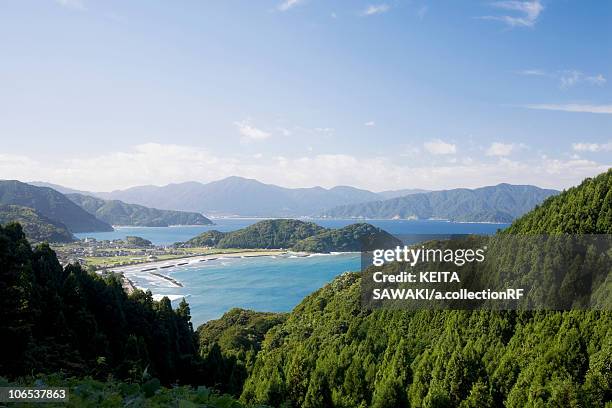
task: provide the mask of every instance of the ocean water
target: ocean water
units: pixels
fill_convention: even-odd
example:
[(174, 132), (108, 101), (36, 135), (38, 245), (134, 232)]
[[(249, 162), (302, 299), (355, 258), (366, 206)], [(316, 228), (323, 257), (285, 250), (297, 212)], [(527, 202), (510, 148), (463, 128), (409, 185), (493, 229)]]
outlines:
[[(306, 257), (284, 256), (248, 258), (220, 258), (216, 260), (195, 263), (156, 271), (179, 281), (184, 287), (178, 287), (167, 280), (145, 272), (125, 272), (137, 287), (151, 290), (157, 299), (167, 295), (175, 306), (184, 296), (190, 304), (193, 324), (197, 326), (209, 320), (218, 318), (233, 307), (239, 307), (260, 311), (289, 312), (305, 297), (346, 271), (358, 271), (360, 267), (360, 255), (355, 253), (345, 254), (328, 255), (318, 254)], [(261, 219), (214, 219), (214, 226), (183, 226), (159, 228), (139, 227), (119, 227), (112, 232), (77, 234), (80, 238), (91, 237), (98, 239), (118, 239), (130, 235), (140, 236), (158, 245), (164, 245), (187, 240), (204, 231), (215, 229), (222, 231), (230, 231), (243, 228)], [(367, 220), (372, 224), (396, 235), (469, 234), (492, 234), (508, 224), (458, 223), (439, 221), (383, 220)], [(317, 219), (312, 221), (324, 227), (338, 228), (357, 222), (353, 220), (333, 220)]]
[[(74, 234), (79, 238), (93, 237), (99, 240), (107, 240), (122, 239), (130, 235), (138, 236), (149, 240), (156, 245), (167, 245), (190, 239), (205, 231), (214, 230), (225, 232), (231, 231), (246, 227), (262, 220), (261, 219), (231, 218), (214, 219), (215, 225), (207, 226), (142, 227), (116, 227), (114, 232), (80, 233)], [(400, 235), (423, 234), (491, 234), (508, 226), (508, 224), (484, 223), (461, 223), (432, 220), (368, 220), (364, 221), (383, 229), (392, 234)], [(333, 228), (339, 228), (361, 221), (344, 219), (340, 220), (320, 219), (307, 219), (324, 227)]]
[(273, 257), (241, 258), (229, 258), (203, 262), (157, 271), (180, 282), (184, 287), (177, 287), (169, 281), (144, 272), (133, 272), (125, 274), (136, 286), (151, 289), (157, 299), (167, 295), (175, 306), (184, 296), (189, 303), (191, 309), (192, 321), (195, 327), (209, 320), (218, 318), (233, 307), (239, 307), (258, 311), (287, 312), (291, 310), (305, 297), (346, 271), (358, 271), (360, 267), (360, 255), (355, 253), (329, 255), (314, 255), (306, 257), (277, 256)]

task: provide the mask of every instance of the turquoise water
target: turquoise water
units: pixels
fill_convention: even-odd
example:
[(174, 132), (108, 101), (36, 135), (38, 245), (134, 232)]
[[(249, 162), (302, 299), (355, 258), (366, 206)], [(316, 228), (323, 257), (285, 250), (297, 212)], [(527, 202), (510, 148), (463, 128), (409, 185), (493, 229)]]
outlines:
[(183, 287), (177, 287), (168, 281), (143, 272), (126, 273), (136, 286), (148, 288), (159, 298), (163, 295), (170, 297), (174, 306), (184, 297), (190, 304), (192, 320), (195, 327), (209, 320), (217, 318), (235, 306), (260, 311), (287, 312), (294, 308), (303, 298), (346, 271), (358, 271), (360, 267), (360, 254), (354, 254), (316, 255), (305, 257), (260, 257), (256, 258), (220, 259), (158, 271), (182, 283)]
[[(294, 308), (304, 297), (323, 286), (341, 273), (360, 270), (360, 254), (337, 254), (333, 255), (315, 255), (307, 257), (293, 257), (283, 256), (271, 257), (220, 259), (155, 271), (179, 280), (184, 287), (177, 287), (168, 281), (145, 272), (125, 272), (137, 287), (151, 289), (157, 299), (167, 295), (175, 304), (185, 296), (190, 305), (194, 326), (219, 317), (233, 307), (247, 308), (259, 311), (287, 312)], [(186, 226), (159, 228), (139, 227), (120, 227), (112, 232), (77, 234), (80, 238), (91, 237), (98, 239), (119, 239), (129, 235), (141, 236), (159, 246), (187, 240), (204, 231), (215, 229), (222, 231), (231, 231), (245, 227), (261, 220), (257, 219), (215, 219), (216, 226)], [(440, 221), (374, 220), (366, 221), (395, 235), (431, 234), (492, 234), (507, 224), (456, 223)], [(342, 227), (357, 222), (353, 220), (311, 220), (322, 226), (334, 228)]]
[[(209, 226), (146, 227), (115, 227), (115, 231), (108, 232), (84, 233), (74, 234), (79, 238), (91, 237), (101, 240), (107, 240), (122, 239), (129, 235), (139, 236), (149, 240), (157, 245), (168, 245), (176, 242), (185, 241), (203, 232), (215, 229), (224, 232), (236, 230), (254, 224), (262, 219), (214, 219), (215, 225)], [(508, 226), (508, 224), (466, 223), (459, 223), (429, 220), (366, 220), (371, 224), (383, 229), (392, 234), (491, 234)], [(313, 219), (309, 220), (327, 228), (340, 228), (360, 221), (352, 220)]]

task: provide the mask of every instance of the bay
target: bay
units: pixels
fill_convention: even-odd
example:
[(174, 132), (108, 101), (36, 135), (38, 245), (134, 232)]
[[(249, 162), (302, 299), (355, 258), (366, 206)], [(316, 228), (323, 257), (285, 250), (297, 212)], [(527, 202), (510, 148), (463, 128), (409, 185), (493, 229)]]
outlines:
[[(144, 227), (130, 227), (116, 226), (114, 231), (106, 232), (80, 233), (74, 234), (81, 239), (89, 237), (101, 240), (109, 240), (122, 239), (128, 236), (138, 236), (151, 241), (154, 245), (168, 245), (190, 239), (205, 231), (216, 230), (224, 232), (232, 231), (246, 227), (262, 220), (254, 218), (221, 218), (212, 220), (216, 225), (198, 226)], [(378, 227), (392, 234), (400, 235), (419, 234), (493, 234), (499, 229), (507, 228), (508, 224), (494, 223), (462, 223), (437, 220), (366, 220), (362, 221), (351, 219), (307, 219), (303, 221), (311, 221), (326, 228), (340, 228), (358, 222), (366, 222)]]
[[(306, 296), (328, 283), (337, 276), (348, 271), (360, 271), (360, 256), (356, 253), (338, 254), (316, 254), (305, 257), (287, 255), (250, 258), (222, 258), (165, 269), (162, 273), (182, 283), (183, 287), (178, 287), (167, 280), (145, 272), (130, 272), (125, 274), (137, 287), (151, 290), (157, 300), (167, 295), (175, 307), (182, 297), (189, 302), (193, 323), (195, 327), (209, 320), (218, 318), (233, 307), (274, 312), (289, 312)], [(80, 238), (91, 237), (101, 240), (121, 239), (129, 235), (139, 236), (159, 245), (169, 245), (175, 242), (185, 241), (203, 232), (215, 229), (226, 232), (249, 226), (262, 219), (224, 218), (214, 219), (215, 225), (207, 226), (139, 227), (117, 227), (111, 232), (75, 234)], [(465, 234), (492, 234), (508, 224), (461, 223), (433, 220), (369, 220), (365, 221), (396, 235)], [(324, 227), (339, 228), (360, 221), (329, 219), (308, 219)]]

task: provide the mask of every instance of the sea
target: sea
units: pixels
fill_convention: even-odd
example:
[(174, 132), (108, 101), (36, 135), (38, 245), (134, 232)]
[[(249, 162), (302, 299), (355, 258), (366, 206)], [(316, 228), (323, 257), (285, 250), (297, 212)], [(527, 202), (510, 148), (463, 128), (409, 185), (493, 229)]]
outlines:
[[(145, 272), (130, 272), (129, 277), (137, 287), (151, 290), (157, 300), (167, 295), (175, 306), (184, 297), (189, 303), (194, 327), (213, 319), (217, 319), (234, 307), (271, 312), (289, 312), (306, 296), (328, 283), (337, 276), (348, 271), (360, 271), (360, 255), (356, 253), (335, 253), (331, 254), (315, 254), (304, 257), (291, 254), (248, 258), (220, 258), (204, 262), (191, 263), (163, 270), (163, 274), (181, 283), (183, 287), (178, 287), (170, 281)], [(80, 238), (92, 237), (101, 240), (113, 240), (132, 235), (148, 239), (156, 245), (169, 245), (176, 242), (185, 241), (203, 232), (215, 229), (225, 232), (244, 228), (262, 219), (219, 218), (212, 220), (216, 225), (206, 226), (137, 227), (115, 227), (115, 231), (109, 232), (75, 234)], [(462, 223), (432, 220), (367, 220), (367, 222), (395, 235), (441, 235), (469, 234), (488, 235), (505, 228), (509, 224), (485, 223)], [(338, 228), (357, 222), (353, 220), (307, 219), (327, 228)]]

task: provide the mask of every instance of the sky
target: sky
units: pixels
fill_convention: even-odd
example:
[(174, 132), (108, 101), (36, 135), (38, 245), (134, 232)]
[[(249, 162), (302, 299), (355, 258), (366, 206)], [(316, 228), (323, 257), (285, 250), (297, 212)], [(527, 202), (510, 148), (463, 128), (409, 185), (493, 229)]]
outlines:
[(107, 191), (148, 184), (159, 185), (188, 181), (208, 182), (235, 175), (289, 187), (350, 185), (375, 191), (405, 188), (438, 189), (492, 185), (504, 182), (565, 189), (612, 166), (612, 2), (589, 0), (469, 1), (385, 0), (376, 1), (316, 0), (200, 0), (188, 1), (0, 0), (0, 178), (50, 182), (89, 191)]

